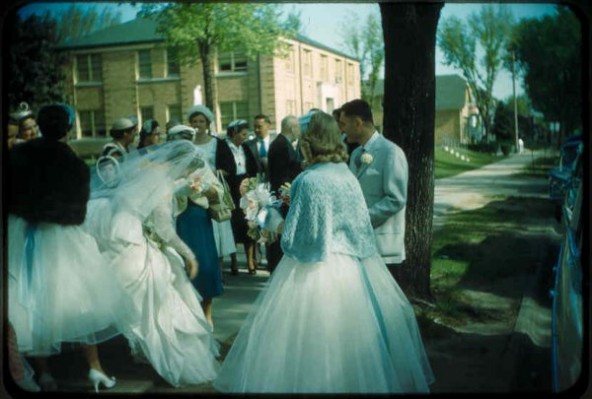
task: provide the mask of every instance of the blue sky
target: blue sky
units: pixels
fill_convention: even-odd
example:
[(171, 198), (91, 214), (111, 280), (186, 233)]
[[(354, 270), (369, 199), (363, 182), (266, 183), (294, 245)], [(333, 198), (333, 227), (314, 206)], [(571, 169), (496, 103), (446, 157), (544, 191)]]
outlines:
[[(300, 10), (303, 32), (308, 37), (339, 50), (344, 50), (342, 37), (344, 33), (343, 26), (346, 21), (351, 21), (352, 16), (356, 16), (360, 22), (364, 22), (368, 15), (373, 13), (379, 16), (379, 5), (374, 3), (284, 3), (285, 11)], [(507, 3), (506, 6), (510, 8), (516, 20), (524, 18), (540, 17), (553, 12), (554, 4), (515, 3), (517, 4)], [(462, 19), (466, 19), (472, 14), (478, 11), (482, 4), (476, 3), (449, 3), (444, 6), (441, 13), (440, 21), (454, 15)], [(512, 86), (511, 75), (507, 72), (501, 71), (494, 86), (494, 96), (500, 99), (504, 99), (512, 94)], [(59, 10), (69, 6), (73, 3), (32, 3), (21, 10), (24, 15), (48, 9)], [(135, 18), (136, 10), (130, 5), (121, 5), (117, 3), (108, 3), (109, 7), (122, 11), (124, 21)], [(436, 56), (436, 75), (460, 72), (443, 65), (441, 53), (437, 49)], [(523, 90), (517, 81), (517, 93), (521, 94)]]

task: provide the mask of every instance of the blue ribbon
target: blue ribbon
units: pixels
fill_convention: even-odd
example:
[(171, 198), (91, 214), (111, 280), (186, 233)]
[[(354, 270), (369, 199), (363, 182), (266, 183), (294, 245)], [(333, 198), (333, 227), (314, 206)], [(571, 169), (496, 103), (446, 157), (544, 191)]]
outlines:
[(33, 260), (33, 255), (35, 247), (35, 234), (37, 230), (37, 225), (29, 223), (27, 225), (25, 237), (25, 258), (24, 256), (25, 264), (25, 270), (26, 276), (27, 290), (31, 287), (32, 278)]

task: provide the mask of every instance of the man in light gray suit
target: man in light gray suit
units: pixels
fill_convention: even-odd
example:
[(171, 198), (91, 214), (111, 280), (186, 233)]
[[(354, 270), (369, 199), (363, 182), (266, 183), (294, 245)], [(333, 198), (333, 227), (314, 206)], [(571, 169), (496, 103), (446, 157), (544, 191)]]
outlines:
[(359, 180), (369, 211), (371, 222), (375, 233), (378, 250), (393, 275), (397, 277), (399, 266), (405, 259), (405, 248), (404, 244), (405, 230), (405, 216), (407, 195), (408, 173), (408, 166), (405, 154), (401, 148), (378, 133), (374, 126), (371, 108), (366, 101), (358, 99), (344, 104), (341, 109), (339, 122), (341, 130), (346, 133), (349, 142), (359, 143), (359, 147), (352, 152), (349, 162), (350, 169)]

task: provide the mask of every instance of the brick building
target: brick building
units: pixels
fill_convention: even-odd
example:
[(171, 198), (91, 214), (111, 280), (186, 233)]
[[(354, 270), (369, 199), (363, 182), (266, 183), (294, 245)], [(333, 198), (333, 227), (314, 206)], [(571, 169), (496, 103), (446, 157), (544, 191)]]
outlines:
[[(435, 77), (435, 124), (434, 129), (435, 145), (454, 145), (478, 142), (483, 135), (483, 131), (479, 113), (473, 95), (467, 82), (462, 76), (455, 74), (439, 75)], [(375, 125), (381, 131), (383, 123), (383, 113), (382, 104), (384, 100), (384, 80), (379, 80), (376, 87), (374, 100), (372, 105)]]
[[(69, 54), (66, 69), (68, 93), (78, 114), (76, 132), (78, 138), (107, 136), (112, 120), (122, 116), (136, 116), (140, 121), (153, 118), (163, 125), (172, 118), (187, 123), (185, 112), (191, 105), (204, 103), (202, 67), (199, 63), (191, 66), (179, 64), (161, 36), (156, 33), (156, 25), (152, 20), (137, 19), (111, 27), (63, 45), (59, 48)], [(261, 113), (270, 116), (273, 128), (279, 131), (281, 119), (288, 114), (303, 115), (311, 108), (317, 108), (330, 112), (344, 102), (360, 97), (360, 70), (358, 60), (300, 35), (295, 40), (286, 40), (290, 48), (284, 57), (262, 55), (253, 60), (238, 53), (219, 54), (215, 62), (217, 93), (218, 101), (214, 109), (216, 130), (224, 133), (227, 123), (236, 118), (243, 118), (251, 122), (254, 116)]]

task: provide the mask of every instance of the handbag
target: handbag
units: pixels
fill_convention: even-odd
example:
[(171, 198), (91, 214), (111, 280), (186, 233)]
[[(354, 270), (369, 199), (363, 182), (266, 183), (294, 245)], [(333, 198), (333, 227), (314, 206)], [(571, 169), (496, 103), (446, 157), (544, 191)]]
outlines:
[(214, 220), (218, 222), (222, 222), (230, 219), (232, 215), (232, 211), (236, 208), (230, 192), (230, 189), (226, 180), (222, 175), (221, 171), (217, 171), (217, 177), (221, 184), (223, 188), (223, 192), (220, 198), (219, 202), (215, 203), (210, 202), (209, 206), (208, 211), (209, 216)]

